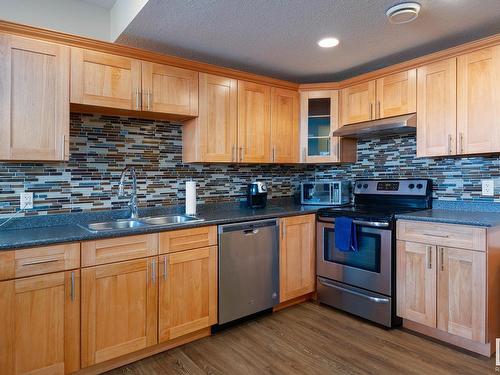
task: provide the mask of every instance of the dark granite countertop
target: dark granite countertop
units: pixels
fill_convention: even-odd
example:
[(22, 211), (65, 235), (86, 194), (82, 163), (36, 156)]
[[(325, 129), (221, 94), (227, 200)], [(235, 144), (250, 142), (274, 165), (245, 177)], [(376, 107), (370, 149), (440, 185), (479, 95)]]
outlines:
[(440, 223), (457, 224), (477, 226), (488, 227), (494, 227), (500, 225), (500, 203), (488, 202), (475, 203), (463, 202), (457, 202), (435, 201), (432, 209), (403, 214), (396, 215), (397, 220), (398, 219), (433, 222)]
[[(174, 230), (211, 225), (215, 225), (270, 218), (284, 217), (316, 212), (322, 206), (303, 206), (288, 198), (270, 199), (265, 209), (251, 209), (237, 202), (212, 204), (200, 204), (197, 208), (197, 216), (205, 221), (167, 226), (148, 226), (116, 231), (91, 232), (79, 226), (89, 223), (107, 221), (115, 219), (126, 218), (129, 210), (115, 210), (79, 213), (37, 216), (17, 218), (8, 223), (5, 227), (0, 227), (0, 250), (9, 250), (26, 247), (40, 246), (59, 243), (83, 241)], [(140, 216), (158, 216), (179, 213), (184, 213), (184, 206), (169, 206), (140, 209)]]

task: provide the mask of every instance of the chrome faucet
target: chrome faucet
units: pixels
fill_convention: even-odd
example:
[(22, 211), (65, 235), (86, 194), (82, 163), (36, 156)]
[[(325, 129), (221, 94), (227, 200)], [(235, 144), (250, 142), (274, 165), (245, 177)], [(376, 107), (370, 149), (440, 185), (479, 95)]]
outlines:
[[(137, 182), (136, 171), (134, 167), (127, 167), (122, 171), (120, 179), (118, 197), (129, 197), (130, 199), (128, 205), (131, 213), (130, 218), (133, 219), (137, 219), (139, 215), (138, 216), (137, 197)], [(124, 191), (124, 181), (127, 171), (130, 171), (130, 176), (131, 174), (133, 184), (132, 185), (132, 193), (127, 195)]]

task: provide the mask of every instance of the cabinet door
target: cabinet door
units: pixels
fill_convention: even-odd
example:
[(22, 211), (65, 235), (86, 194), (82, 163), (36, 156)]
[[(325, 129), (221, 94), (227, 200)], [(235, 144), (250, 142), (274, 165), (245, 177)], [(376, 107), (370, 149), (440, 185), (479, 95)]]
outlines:
[(129, 110), (141, 110), (141, 61), (125, 57), (72, 47), (71, 52), (71, 103), (114, 108)]
[(199, 73), (199, 117), (185, 122), (183, 129), (183, 162), (237, 162), (237, 99), (238, 95), (237, 86), (237, 80), (203, 73)]
[(0, 363), (1, 373), (6, 375), (33, 374), (61, 375), (77, 371), (80, 367), (80, 316), (79, 271), (69, 271), (15, 280), (0, 282), (0, 350)]
[(147, 347), (157, 343), (157, 258), (142, 259), (82, 269), (82, 368), (112, 359)]
[(375, 81), (370, 81), (368, 82), (352, 86), (341, 90), (341, 116), (343, 125), (360, 122), (371, 120), (375, 118)]
[(198, 72), (180, 68), (142, 61), (142, 94), (143, 92), (142, 104), (143, 110), (155, 112), (179, 115), (194, 116), (198, 116)]
[(436, 328), (436, 247), (429, 245), (404, 241), (397, 241), (397, 313), (400, 317), (431, 327)]
[(301, 215), (303, 216), (288, 217), (280, 220), (281, 227), (280, 246), (280, 303), (315, 291), (315, 215)]
[(457, 108), (458, 154), (466, 154), (496, 152), (500, 152), (500, 45), (459, 56), (457, 62)]
[(271, 161), (270, 154), (270, 87), (268, 86), (242, 81), (238, 81), (238, 161), (245, 163), (266, 163)]
[(161, 342), (176, 338), (207, 327), (217, 323), (217, 246), (203, 248), (178, 252), (160, 257), (160, 266), (159, 325), (159, 341)]
[(486, 339), (485, 327), (486, 321), (486, 253), (474, 251), (443, 247), (438, 247), (439, 260), (438, 279), (438, 319), (437, 326), (440, 330), (472, 340), (485, 343)]
[(294, 163), (298, 162), (299, 127), (299, 95), (297, 91), (282, 89), (273, 87), (271, 90), (271, 143), (272, 161), (276, 163)]
[(381, 78), (376, 80), (376, 95), (377, 99), (376, 118), (382, 118), (396, 116), (416, 112), (416, 68), (405, 72), (398, 73)]
[(69, 160), (69, 47), (10, 35), (0, 35), (0, 160), (58, 161)]
[(417, 156), (422, 157), (452, 155), (456, 154), (456, 59), (452, 58), (418, 68), (417, 75)]

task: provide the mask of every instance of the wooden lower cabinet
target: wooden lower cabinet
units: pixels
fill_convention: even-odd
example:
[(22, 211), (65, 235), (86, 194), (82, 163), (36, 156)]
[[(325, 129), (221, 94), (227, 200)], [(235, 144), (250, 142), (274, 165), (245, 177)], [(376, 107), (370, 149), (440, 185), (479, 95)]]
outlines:
[(158, 272), (157, 257), (153, 257), (87, 268), (82, 270), (82, 359), (82, 367), (86, 367), (146, 348), (157, 343), (157, 310)]
[(76, 270), (1, 282), (0, 289), (0, 373), (7, 375), (29, 374), (46, 375), (54, 375), (65, 374), (77, 371), (80, 366), (80, 290), (79, 285), (80, 271)]
[(471, 340), (486, 343), (486, 338), (486, 256), (484, 252), (480, 252), (446, 247), (438, 247), (439, 266), (438, 271), (437, 328), (452, 334)]
[(159, 341), (164, 342), (205, 328), (217, 323), (217, 246), (200, 248), (173, 253), (160, 257), (159, 306)]
[(399, 316), (430, 327), (436, 327), (436, 247), (424, 244), (404, 241), (398, 241), (397, 246), (397, 312)]
[(315, 215), (303, 215), (301, 216), (287, 217), (280, 220), (281, 233), (280, 238), (280, 303), (315, 291)]

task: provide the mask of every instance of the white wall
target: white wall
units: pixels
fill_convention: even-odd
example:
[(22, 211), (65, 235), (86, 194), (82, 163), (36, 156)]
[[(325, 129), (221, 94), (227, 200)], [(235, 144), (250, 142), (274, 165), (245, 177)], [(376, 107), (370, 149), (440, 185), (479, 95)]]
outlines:
[(117, 0), (111, 10), (110, 15), (110, 40), (114, 42), (131, 22), (146, 4), (150, 0)]
[(107, 9), (91, 4), (75, 0), (0, 0), (0, 19), (59, 31), (78, 35), (108, 41), (110, 41), (110, 13)]

